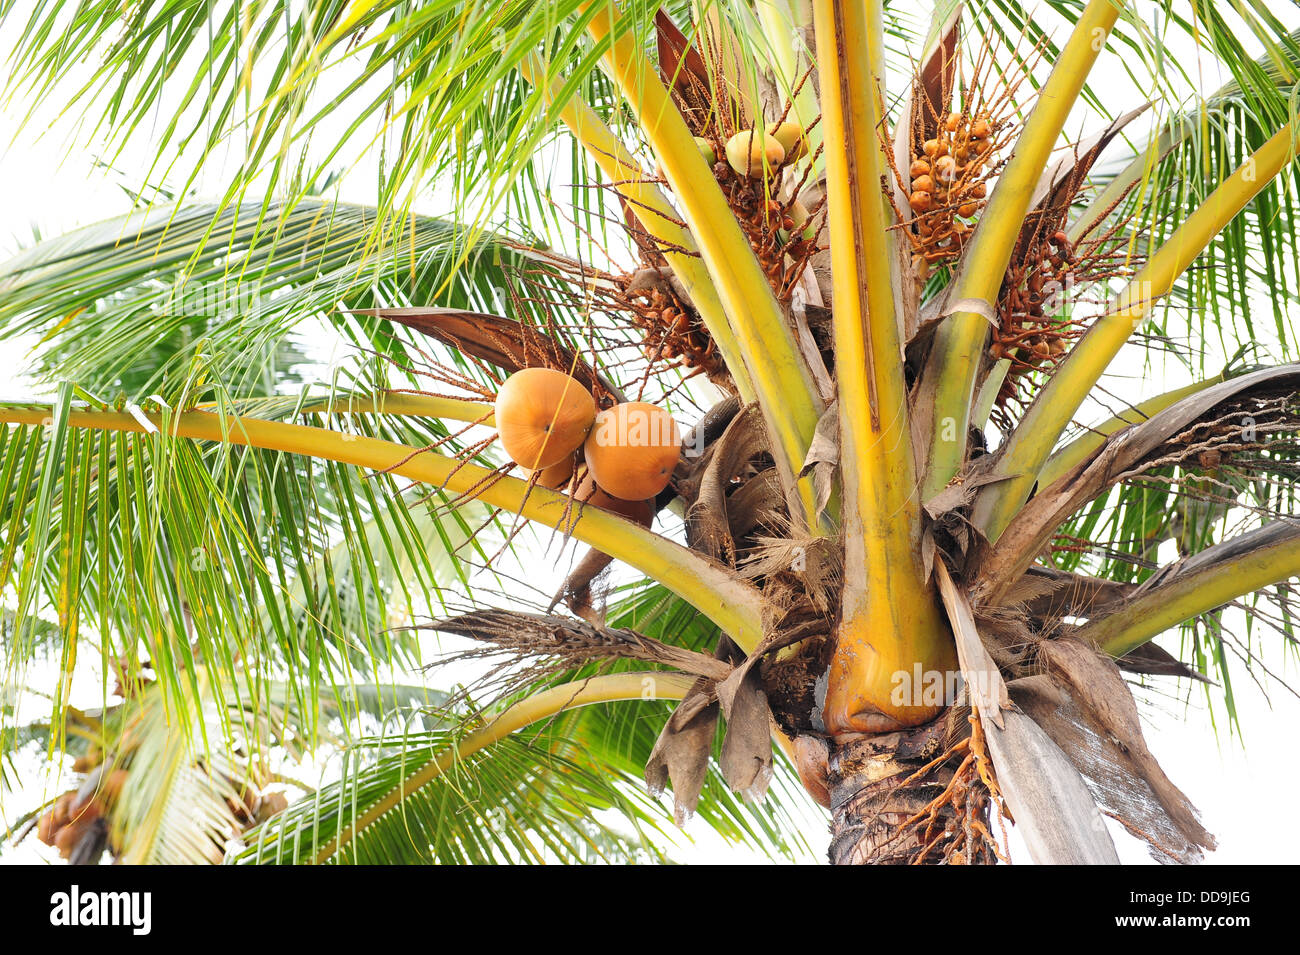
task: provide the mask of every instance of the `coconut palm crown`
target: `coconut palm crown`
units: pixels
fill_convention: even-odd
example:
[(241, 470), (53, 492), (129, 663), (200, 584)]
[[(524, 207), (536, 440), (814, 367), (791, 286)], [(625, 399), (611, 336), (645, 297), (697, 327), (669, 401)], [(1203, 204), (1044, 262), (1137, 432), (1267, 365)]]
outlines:
[[(0, 8), (12, 35), (10, 95), (69, 98), (109, 155), (147, 136), (158, 154), (125, 217), (37, 243), (0, 267), (0, 335), (36, 340), (30, 372), (51, 400), (0, 405), (0, 585), (5, 593), (2, 756), (37, 747), (74, 756), (74, 785), (6, 824), (84, 861), (384, 862), (662, 859), (671, 816), (780, 856), (822, 841), (800, 821), (826, 807), (835, 863), (995, 863), (1013, 819), (1037, 861), (1114, 862), (1108, 815), (1165, 861), (1194, 862), (1215, 841), (1144, 743), (1134, 689), (1204, 683), (1234, 712), (1228, 655), (1253, 656), (1254, 628), (1290, 633), (1289, 582), (1300, 573), (1300, 522), (1294, 517), (1300, 365), (1288, 364), (1297, 262), (1293, 200), (1300, 37), (1269, 12), (1203, 1), (884, 4), (877, 0), (385, 2), (89, 4)], [(682, 449), (647, 477), (649, 455), (579, 449), (589, 424), (556, 460), (511, 461), (497, 437), (547, 402), (542, 377), (580, 408), (653, 407), (676, 418)], [(1114, 398), (1107, 373), (1172, 364), (1190, 384)], [(335, 172), (377, 161), (373, 204), (343, 202)], [(223, 196), (179, 200), (203, 171), (233, 154)], [(333, 754), (321, 786), (293, 777), (295, 758)], [(1222, 72), (1221, 89), (1170, 51), (1182, 43)], [(38, 719), (21, 674), (52, 673)], [(1123, 102), (1089, 73), (1126, 68)], [(1179, 655), (1151, 642), (1181, 632)]]

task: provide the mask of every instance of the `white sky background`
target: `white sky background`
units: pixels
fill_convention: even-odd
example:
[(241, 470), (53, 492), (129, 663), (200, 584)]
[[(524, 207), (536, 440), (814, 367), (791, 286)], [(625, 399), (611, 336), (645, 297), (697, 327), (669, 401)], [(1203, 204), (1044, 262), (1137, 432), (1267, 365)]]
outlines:
[[(1210, 863), (1273, 862), (1294, 858), (1300, 847), (1300, 832), (1278, 823), (1276, 813), (1257, 811), (1261, 794), (1295, 792), (1300, 775), (1293, 758), (1293, 727), (1300, 724), (1300, 701), (1276, 681), (1268, 681), (1269, 698), (1251, 688), (1249, 675), (1239, 666), (1234, 679), (1245, 742), (1228, 738), (1221, 708), (1217, 736), (1202, 691), (1162, 680), (1157, 689), (1176, 696), (1150, 695), (1154, 705), (1144, 707), (1148, 743), (1170, 777), (1186, 792), (1221, 845)], [(60, 103), (39, 103), (33, 121), (20, 133), (18, 124), (29, 103), (0, 103), (0, 260), (29, 242), (35, 226), (44, 237), (129, 211), (130, 200), (123, 187), (137, 187), (154, 154), (149, 141), (134, 142), (110, 163), (123, 174), (96, 167), (97, 151), (69, 116), (60, 116)], [(1173, 361), (1145, 369), (1135, 350), (1123, 356), (1104, 383), (1111, 393), (1131, 403), (1185, 383), (1192, 377)], [(1107, 56), (1091, 78), (1095, 90), (1120, 113), (1144, 98), (1115, 56)], [(20, 375), (27, 343), (0, 342), (0, 399), (31, 397), (30, 386)], [(721, 845), (702, 825), (692, 825), (687, 832), (701, 839), (699, 846), (675, 854), (688, 861), (752, 861), (756, 856)], [(347, 201), (373, 203), (377, 167), (369, 155), (344, 179), (338, 196)], [(1295, 659), (1278, 651), (1280, 639), (1269, 635), (1261, 651), (1266, 664), (1283, 679), (1300, 686)], [(0, 861), (12, 863), (55, 858), (54, 852), (30, 839), (17, 851), (5, 852)], [(1121, 857), (1127, 862), (1150, 862), (1143, 846), (1113, 826)], [(218, 162), (197, 182), (197, 196), (209, 197), (224, 187), (223, 168)], [(530, 581), (546, 575), (544, 589), (563, 574), (539, 550), (536, 564), (527, 570)], [(416, 205), (419, 212), (446, 213), (446, 198), (435, 187)], [(1066, 130), (1072, 134), (1092, 132), (1098, 123), (1081, 110)], [(1201, 86), (1208, 93), (1224, 81), (1206, 59)], [(811, 820), (807, 839), (818, 849), (823, 843), (824, 818)], [(1194, 49), (1176, 50), (1183, 67), (1194, 76), (1199, 72)], [(1094, 406), (1081, 413), (1081, 421), (1098, 421), (1120, 405), (1116, 401), (1105, 411)], [(66, 789), (45, 778), (33, 781), (29, 794)], [(329, 366), (341, 356), (322, 345), (313, 357)], [(1144, 117), (1134, 126), (1139, 137), (1157, 120)], [(10, 23), (0, 38), (0, 55), (8, 51)], [(1176, 653), (1176, 635), (1161, 641)], [(556, 184), (569, 181), (562, 168), (557, 171)], [(1267, 316), (1268, 303), (1256, 303), (1256, 308)], [(1271, 319), (1257, 324), (1271, 329)]]

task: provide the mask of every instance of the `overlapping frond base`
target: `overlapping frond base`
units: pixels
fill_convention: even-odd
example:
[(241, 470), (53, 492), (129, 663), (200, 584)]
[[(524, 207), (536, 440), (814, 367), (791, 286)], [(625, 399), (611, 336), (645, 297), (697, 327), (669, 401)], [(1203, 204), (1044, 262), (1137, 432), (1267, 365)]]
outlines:
[(969, 711), (963, 707), (920, 729), (837, 745), (829, 781), (830, 804), (833, 811), (832, 837), (829, 853), (833, 865), (916, 865), (939, 864), (976, 865), (1007, 861), (1006, 851), (990, 828), (995, 813), (1005, 813), (1005, 808), (995, 808), (996, 788), (988, 759), (982, 748), (978, 721), (965, 719)]

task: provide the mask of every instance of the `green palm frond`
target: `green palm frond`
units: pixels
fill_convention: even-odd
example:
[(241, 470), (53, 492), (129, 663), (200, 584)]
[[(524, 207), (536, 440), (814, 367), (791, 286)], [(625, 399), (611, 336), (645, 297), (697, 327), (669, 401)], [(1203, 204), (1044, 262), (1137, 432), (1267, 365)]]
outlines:
[[(489, 4), (451, 0), (430, 4), (321, 0), (299, 7), (279, 1), (255, 8), (177, 0), (153, 0), (128, 7), (100, 0), (79, 6), (74, 17), (63, 5), (39, 5), (24, 21), (11, 0), (0, 11), (14, 35), (6, 93), (33, 103), (63, 87), (69, 70), (91, 63), (91, 78), (74, 92), (72, 107), (99, 118), (88, 126), (112, 156), (146, 123), (159, 123), (154, 166), (147, 178), (178, 177), (184, 181), (232, 144), (246, 156), (223, 201), (238, 200), (254, 182), (268, 193), (280, 187), (296, 198), (320, 189), (333, 169), (350, 167), (367, 152), (382, 152), (377, 213), (370, 226), (375, 240), (400, 234), (422, 183), (436, 177), (446, 184), (448, 199), (478, 223), (490, 209), (500, 220), (555, 215), (540, 148), (547, 141), (556, 115), (520, 78), (516, 66), (539, 48), (566, 65), (567, 86), (607, 115), (617, 115), (616, 100), (597, 66), (600, 49), (585, 38), (583, 6), (576, 0), (540, 6), (519, 0)], [(1178, 59), (1166, 51), (1173, 35), (1191, 38), (1235, 79), (1260, 119), (1280, 114), (1281, 98), (1238, 34), (1210, 0), (1164, 1), (1155, 30), (1136, 15), (1116, 27), (1115, 38), (1129, 53), (1123, 64), (1159, 97), (1177, 97), (1183, 91), (1161, 78), (1167, 73), (1187, 77)], [(785, 37), (764, 35), (751, 8), (706, 2), (667, 4), (680, 24), (712, 14), (736, 26), (736, 54), (750, 82), (769, 72)], [(1023, 56), (1029, 43), (1042, 41), (1050, 59), (1055, 48), (1027, 6), (1014, 0), (966, 3), (969, 27), (980, 42), (1000, 41)], [(1276, 17), (1261, 8), (1236, 6), (1244, 35), (1264, 44), (1272, 62), (1293, 54), (1294, 43)], [(890, 4), (885, 25), (900, 61), (926, 28), (929, 17), (905, 5)], [(623, 2), (621, 24), (652, 49), (656, 1)], [(1071, 0), (1048, 3), (1065, 25), (1078, 11)], [(164, 96), (164, 83), (188, 87), (180, 98)], [(574, 198), (592, 194), (579, 179)]]
[[(1242, 12), (1268, 50), (1256, 59), (1245, 58), (1239, 42), (1212, 4), (1207, 4), (1208, 27), (1202, 37), (1214, 52), (1228, 51), (1220, 61), (1232, 78), (1217, 90), (1187, 104), (1171, 103), (1150, 135), (1112, 146), (1090, 177), (1089, 201), (1079, 212), (1078, 222), (1097, 223), (1095, 233), (1115, 224), (1138, 256), (1159, 245), (1220, 179), (1238, 166), (1295, 112), (1295, 89), (1300, 77), (1300, 31), (1288, 32), (1263, 9)], [(1264, 339), (1266, 349), (1285, 359), (1291, 355), (1294, 329), (1288, 308), (1300, 288), (1300, 274), (1282, 264), (1297, 261), (1293, 206), (1300, 175), (1293, 167), (1266, 188), (1247, 209), (1230, 224), (1179, 282), (1152, 321), (1152, 334), (1170, 343), (1174, 357), (1200, 373), (1242, 342)], [(1252, 299), (1272, 301), (1272, 314), (1264, 327), (1247, 303)], [(1175, 58), (1162, 55), (1157, 62), (1170, 69), (1182, 69)]]
[[(807, 795), (787, 757), (779, 751), (774, 754), (774, 778), (763, 801), (749, 802), (728, 788), (716, 766), (712, 765), (694, 818), (733, 845), (754, 847), (775, 861), (807, 860), (815, 855), (812, 836), (825, 816)], [(587, 751), (597, 754), (604, 771), (618, 776), (630, 787), (644, 788), (644, 770), (655, 742), (674, 708), (668, 704), (647, 702), (631, 706), (611, 704), (586, 708), (578, 713), (573, 733)], [(671, 807), (663, 799), (659, 802), (665, 824), (672, 821)]]
[[(45, 658), (57, 664), (47, 744), (66, 751), (68, 702), (93, 653), (101, 673), (150, 668), (157, 679), (105, 718), (134, 740), (110, 838), (129, 861), (341, 862), (666, 861), (670, 812), (640, 778), (675, 704), (629, 693), (549, 717), (504, 740), (489, 718), (593, 676), (630, 686), (646, 664), (624, 660), (577, 667), (542, 646), (464, 688), (404, 685), (430, 661), (416, 621), (474, 598), (479, 568), (510, 547), (517, 526), (480, 503), (323, 458), (177, 437), (171, 416), (307, 423), (288, 447), (380, 437), (398, 454), (438, 450), (474, 463), (485, 484), (502, 460), (480, 427), (503, 371), (447, 338), (421, 335), (412, 310), (439, 307), (542, 330), (615, 387), (677, 408), (706, 396), (686, 367), (728, 386), (753, 372), (767, 433), (727, 474), (686, 462), (671, 488), (692, 508), (709, 481), (717, 547), (684, 530), (695, 554), (619, 520), (598, 544), (649, 573), (702, 580), (696, 608), (647, 580), (611, 590), (581, 614), (677, 647), (708, 653), (724, 638), (711, 619), (788, 641), (811, 698), (821, 648), (839, 654), (872, 617), (854, 609), (894, 560), (825, 562), (823, 572), (746, 571), (800, 534), (795, 476), (806, 457), (816, 482), (834, 469), (809, 453), (833, 366), (842, 404), (827, 416), (847, 453), (880, 429), (877, 352), (830, 302), (866, 284), (842, 259), (815, 316), (785, 293), (787, 258), (810, 294), (823, 292), (812, 256), (828, 252), (787, 225), (748, 235), (739, 220), (768, 217), (774, 197), (720, 163), (714, 178), (688, 132), (730, 133), (751, 123), (647, 131), (634, 68), (659, 56), (655, 2), (625, 0), (607, 37), (601, 1), (329, 0), (256, 6), (175, 0), (19, 5), (0, 0), (9, 49), (4, 94), (22, 107), (56, 97), (93, 119), (91, 139), (110, 163), (151, 129), (151, 164), (132, 187), (132, 213), (34, 246), (0, 266), (0, 339), (38, 339), (27, 374), (56, 397), (0, 431), (0, 594), (18, 597), (2, 648), (7, 681)], [(1153, 107), (1089, 173), (1073, 207), (1131, 255), (1087, 292), (1102, 301), (1262, 142), (1280, 164), (1294, 155), (1278, 130), (1295, 120), (1300, 37), (1263, 5), (1163, 0), (1146, 12), (1127, 6), (1103, 55)], [(1262, 395), (1266, 438), (1242, 453), (1145, 459), (1035, 528), (1023, 564), (1141, 587), (1167, 566), (1297, 510), (1294, 396)], [(1248, 207), (1206, 249), (1141, 328), (1146, 363), (1165, 350), (1190, 371), (1289, 354), (1300, 275), (1294, 204), (1300, 177), (1294, 166), (1265, 190), (1230, 189)], [(986, 368), (982, 315), (957, 309), (970, 349), (930, 338), (955, 273), (905, 251), (868, 256), (876, 280), (910, 267), (895, 296), (870, 282), (876, 324), (898, 314), (910, 379), (896, 368), (891, 428), (921, 408), (915, 433), (954, 456), (941, 467), (881, 451), (878, 487), (958, 487), (980, 467), (966, 453), (1002, 383), (968, 414)], [(993, 549), (1059, 434), (1130, 332), (1068, 355), (1057, 330), (1024, 340), (1043, 360), (1011, 383), (1028, 391), (1078, 386), (1036, 430), (1004, 400), (996, 423), (1008, 438), (993, 465), (1030, 463), (968, 486), (976, 500), (872, 527), (899, 531), (899, 556), (949, 559), (962, 586), (978, 579), (966, 513)], [(893, 63), (880, 110), (897, 126), (921, 38), (960, 5), (966, 50), (998, 49), (996, 71), (1027, 73), (1006, 111), (1024, 118), (1082, 4), (942, 1), (932, 10), (894, 2), (845, 28), (865, 62), (884, 44)], [(720, 39), (727, 90), (710, 109), (805, 113), (817, 100), (785, 18), (803, 6), (675, 0), (664, 9), (690, 36)], [(666, 253), (703, 262), (681, 295), (632, 285), (665, 258), (623, 221), (635, 218), (559, 120), (576, 96), (648, 176), (661, 160), (691, 246)], [(774, 798), (753, 806), (726, 788), (716, 741), (698, 817), (727, 840), (798, 858), (812, 810), (795, 770), (778, 753)], [(873, 144), (836, 115), (814, 133), (854, 152), (842, 170), (813, 154), (807, 184), (836, 208), (832, 243), (882, 251), (887, 209), (867, 227), (842, 211)], [(246, 796), (276, 755), (334, 754), (320, 789), (252, 829)], [(724, 323), (701, 323), (737, 377), (692, 364), (655, 369), (679, 353), (647, 328), (694, 334), (696, 291), (716, 298)], [(1028, 254), (1063, 269), (1065, 239), (1017, 239), (1023, 209), (973, 234), (986, 263)], [(1030, 185), (1061, 138), (1061, 114), (1025, 133), (1003, 184)], [(1184, 627), (1198, 665), (1214, 659), (1234, 712), (1218, 608)], [(399, 395), (443, 401), (448, 387), (485, 414), (458, 422), (384, 404)], [(141, 434), (71, 427), (74, 408), (113, 409), (143, 422)], [(212, 201), (172, 204), (222, 155), (237, 163)], [(1085, 86), (1077, 121), (1102, 126), (1129, 107)], [(952, 649), (946, 622), (875, 638), (874, 649), (933, 630), (936, 662)], [(1026, 622), (1025, 667), (1068, 619)], [(954, 396), (928, 394), (927, 362), (954, 359)], [(881, 502), (829, 490), (850, 527)], [(832, 723), (813, 702), (792, 731), (820, 741)], [(7, 697), (0, 718), (0, 764), (25, 737), (8, 729), (18, 709)], [(877, 688), (847, 715), (893, 727)], [(765, 774), (769, 723), (750, 720), (750, 755)], [(754, 520), (733, 536), (726, 507), (748, 490)], [(330, 200), (373, 171), (372, 206)], [(972, 216), (965, 213), (936, 257), (957, 263)], [(1001, 265), (963, 302), (994, 306)], [(1275, 629), (1292, 632), (1285, 583), (1273, 591)], [(982, 170), (988, 131), (954, 143)], [(1200, 93), (1203, 64), (1231, 80), (1208, 98)], [(1078, 29), (1063, 62), (1092, 64)], [(953, 404), (958, 438), (929, 434)], [(1080, 355), (1089, 362), (1077, 378), (1048, 371)], [(1094, 0), (1085, 14), (1109, 25), (1112, 8)], [(870, 382), (842, 355), (863, 348)], [(818, 524), (821, 505), (804, 493), (802, 514)], [(1271, 295), (1271, 315), (1251, 311), (1259, 293)], [(468, 737), (478, 747), (443, 765)], [(636, 544), (660, 563), (636, 564)], [(694, 678), (672, 673), (679, 696)]]
[[(705, 794), (697, 809), (700, 818), (727, 840), (761, 846), (775, 858), (802, 858), (812, 853), (807, 835), (810, 821), (823, 818), (822, 810), (812, 803), (788, 759), (778, 749), (771, 797), (757, 803), (746, 802), (730, 790), (715, 771), (706, 783)], [(700, 612), (656, 583), (640, 582), (618, 587), (606, 608), (606, 624), (613, 628), (626, 628), (662, 642), (708, 653), (716, 643), (720, 632)], [(588, 706), (574, 715), (579, 722), (575, 732), (630, 778), (640, 779), (657, 737), (673, 709), (673, 704), (646, 702), (633, 707), (616, 705)]]
[[(571, 19), (580, 5), (574, 0), (541, 8), (529, 3), (347, 3), (331, 0), (299, 6), (278, 2), (252, 9), (235, 5), (196, 4), (187, 0), (153, 0), (127, 9), (109, 2), (80, 7), (71, 25), (64, 7), (38, 7), (26, 22), (12, 27), (22, 32), (10, 58), (9, 92), (39, 99), (74, 65), (93, 60), (93, 77), (77, 92), (76, 105), (104, 116), (97, 129), (111, 150), (119, 149), (140, 126), (162, 110), (156, 170), (189, 178), (215, 151), (237, 142), (247, 157), (226, 198), (236, 197), (261, 176), (297, 196), (322, 184), (330, 168), (351, 166), (363, 153), (381, 143), (386, 155), (381, 172), (379, 236), (405, 213), (420, 182), (445, 172), (458, 199), (486, 185), (520, 177), (528, 161), (518, 162), (540, 143), (546, 130), (535, 121), (538, 101), (513, 70), (522, 54), (552, 39), (567, 58), (583, 29)], [(187, 94), (178, 101), (163, 96), (178, 75), (194, 77)], [(185, 151), (198, 155), (190, 166), (173, 171), (174, 158)], [(308, 156), (308, 147), (320, 138), (331, 143)], [(18, 20), (12, 6), (6, 3), (7, 22)], [(642, 4), (643, 21), (655, 7)]]
[[(397, 332), (388, 323), (352, 314), (355, 309), (427, 304), (494, 312), (527, 263), (526, 249), (501, 238), (483, 239), (471, 256), (463, 227), (427, 215), (410, 218), (404, 231), (381, 247), (368, 244), (377, 213), (362, 206), (310, 199), (293, 204), (164, 207), (124, 216), (41, 243), (0, 265), (0, 335), (40, 334), (37, 372), (74, 378), (82, 388), (110, 399), (123, 392), (134, 401), (154, 393), (181, 404), (210, 400), (217, 389), (242, 398), (274, 394), (303, 383), (295, 366), (305, 361), (304, 348), (323, 328), (335, 328), (345, 353), (386, 358), (385, 370), (403, 380), (401, 387), (421, 388), (419, 376), (395, 371), (416, 365), (429, 342)], [(337, 371), (336, 387), (368, 385), (369, 370), (358, 358)]]
[(48, 628), (33, 629), (33, 613), (47, 605), (60, 616), (59, 651), (72, 661), (82, 644), (98, 656), (106, 673), (115, 659), (150, 662), (162, 684), (179, 694), (193, 679), (195, 664), (207, 665), (251, 694), (268, 674), (282, 675), (311, 713), (322, 695), (354, 682), (380, 681), (382, 669), (418, 666), (422, 661), (415, 639), (391, 628), (393, 621), (440, 605), (442, 589), (452, 583), (467, 591), (462, 562), (481, 554), (476, 534), (487, 513), (477, 504), (446, 511), (444, 497), (420, 498), (391, 478), (289, 455), (201, 446), (160, 435), (70, 435), (61, 445), (54, 424), (48, 438), (37, 428), (6, 432), (0, 460), (4, 498), (0, 500), (0, 526), (4, 527), (3, 579), (28, 596), (6, 648), (7, 665), (22, 668), (50, 638)]
[[(655, 828), (646, 798), (619, 786), (575, 748), (565, 732), (565, 719), (529, 737), (515, 736), (454, 765), (451, 771), (406, 797), (399, 807), (363, 830), (329, 861), (346, 864), (384, 864), (525, 862), (648, 861), (662, 858), (649, 837)], [(248, 845), (234, 860), (259, 864), (307, 862), (373, 801), (397, 786), (405, 776), (456, 743), (459, 729), (363, 740), (347, 751), (339, 780), (300, 801), (270, 823), (247, 834)], [(611, 809), (632, 826), (629, 834), (600, 821), (593, 814)]]
[[(1209, 417), (1260, 446), (1235, 453), (1230, 442), (1223, 453), (1210, 449), (1195, 451), (1214, 426), (1190, 430), (1179, 437), (1194, 452), (1177, 455), (1178, 460), (1146, 468), (1109, 488), (1059, 527), (1048, 562), (1058, 568), (1093, 577), (1137, 585), (1163, 573), (1172, 562), (1197, 556), (1241, 535), (1271, 527), (1300, 511), (1296, 482), (1300, 477), (1300, 430), (1294, 396), (1280, 396), (1264, 415), (1256, 408), (1224, 408)], [(1220, 610), (1186, 621), (1178, 628), (1182, 647), (1178, 657), (1217, 679), (1218, 685), (1204, 687), (1211, 705), (1222, 703), (1230, 719), (1235, 719), (1236, 704), (1228, 661), (1228, 638), (1233, 636), (1247, 658), (1253, 658), (1250, 641), (1255, 631), (1275, 631), (1290, 647), (1292, 587), (1284, 581), (1237, 603), (1246, 613), (1246, 634), (1227, 634), (1220, 625)]]
[[(670, 842), (671, 808), (646, 795), (641, 772), (670, 708), (654, 701), (593, 706), (549, 720), (537, 732), (517, 734), (454, 764), (448, 772), (407, 794), (398, 806), (365, 827), (327, 861), (337, 864), (380, 864), (568, 861), (664, 861), (662, 845)], [(464, 730), (457, 728), (438, 732), (361, 740), (346, 751), (341, 776), (247, 836), (248, 847), (238, 852), (233, 861), (259, 864), (308, 862), (373, 803), (395, 789), (435, 757), (453, 748)], [(809, 852), (793, 808), (804, 796), (792, 769), (783, 762), (773, 797), (757, 804), (746, 803), (728, 789), (714, 768), (710, 775), (697, 819), (731, 843), (754, 845), (776, 858), (806, 857)]]
[(155, 687), (145, 691), (131, 707), (124, 731), (130, 738), (128, 761), (105, 768), (125, 768), (126, 776), (113, 811), (110, 841), (128, 864), (212, 864), (220, 859), (225, 842), (242, 828), (239, 812), (250, 784), (249, 753), (235, 754), (221, 742), (230, 734), (222, 725), (225, 718), (201, 679), (198, 696), (167, 697)]
[[(516, 735), (454, 763), (449, 771), (408, 794), (395, 808), (368, 825), (329, 861), (351, 863), (535, 861), (538, 842), (561, 860), (633, 861), (659, 857), (661, 843), (670, 841), (671, 807), (644, 794), (643, 769), (674, 704), (647, 700), (586, 706), (543, 722), (535, 732)], [(373, 804), (422, 771), (431, 759), (452, 749), (474, 722), (434, 709), (432, 716), (451, 726), (431, 734), (361, 740), (346, 750), (343, 776), (290, 807), (284, 815), (249, 834), (249, 847), (236, 855), (235, 862), (308, 862)], [(776, 859), (806, 858), (812, 853), (803, 830), (817, 814), (788, 761), (780, 756), (770, 798), (752, 804), (727, 788), (715, 763), (711, 768), (696, 819), (729, 843), (756, 846)], [(643, 583), (621, 586), (607, 609), (607, 626), (637, 628), (642, 634), (685, 648), (708, 651), (720, 635), (715, 625), (660, 585)], [(541, 687), (629, 669), (627, 664), (564, 671), (498, 700), (523, 699)], [(623, 820), (623, 827), (608, 825), (589, 813), (611, 813)]]

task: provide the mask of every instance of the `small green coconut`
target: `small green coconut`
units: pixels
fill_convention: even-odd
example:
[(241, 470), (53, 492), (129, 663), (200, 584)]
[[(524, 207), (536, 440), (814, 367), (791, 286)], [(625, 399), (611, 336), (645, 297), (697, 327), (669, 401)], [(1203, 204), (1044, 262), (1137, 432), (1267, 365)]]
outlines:
[(790, 241), (792, 235), (797, 235), (803, 239), (815, 239), (815, 231), (810, 221), (810, 214), (802, 202), (796, 200), (791, 205), (786, 213), (794, 225), (792, 230), (779, 229), (779, 237), (784, 241)]
[(717, 162), (717, 156), (713, 145), (709, 140), (702, 137), (694, 137), (694, 141), (703, 157), (711, 167)]

